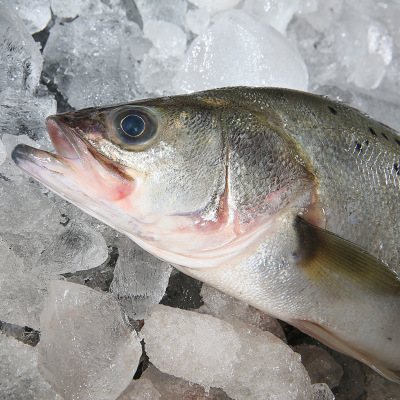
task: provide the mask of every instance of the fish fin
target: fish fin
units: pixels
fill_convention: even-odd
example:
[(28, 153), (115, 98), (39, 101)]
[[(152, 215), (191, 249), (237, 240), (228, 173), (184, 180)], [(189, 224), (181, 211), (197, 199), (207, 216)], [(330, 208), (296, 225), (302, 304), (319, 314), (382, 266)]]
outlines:
[(340, 352), (348, 355), (364, 363), (386, 378), (396, 383), (400, 383), (400, 371), (393, 371), (381, 365), (381, 361), (372, 355), (363, 353), (359, 350), (324, 327), (316, 323), (310, 321), (293, 319), (286, 322), (288, 322), (296, 327), (303, 332), (315, 338), (330, 347)]
[(335, 296), (341, 296), (345, 295), (355, 298), (357, 297), (355, 287), (365, 292), (379, 295), (400, 297), (400, 277), (385, 264), (355, 244), (333, 233), (310, 224), (298, 215), (294, 221), (294, 226), (298, 240), (298, 249), (293, 253), (294, 261), (310, 278), (315, 284), (326, 290)]

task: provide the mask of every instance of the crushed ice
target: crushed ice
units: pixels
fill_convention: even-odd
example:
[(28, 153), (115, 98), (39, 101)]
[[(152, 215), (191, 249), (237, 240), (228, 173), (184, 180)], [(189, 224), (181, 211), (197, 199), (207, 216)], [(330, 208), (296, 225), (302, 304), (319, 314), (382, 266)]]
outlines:
[[(72, 0), (0, 0), (0, 331), (7, 323), (42, 331), (38, 347), (32, 347), (0, 333), (0, 397), (47, 399), (71, 398), (116, 399), (174, 399), (185, 398), (210, 399), (333, 399), (335, 394), (337, 399), (400, 399), (399, 389), (356, 361), (317, 345), (315, 341), (295, 343), (295, 354), (284, 342), (293, 342), (293, 332), (276, 320), (205, 285), (201, 292), (204, 304), (200, 307), (197, 283), (172, 286), (178, 275), (170, 275), (170, 267), (140, 250), (127, 239), (68, 204), (23, 174), (10, 160), (10, 152), (17, 143), (31, 144), (44, 149), (52, 149), (44, 124), (45, 116), (71, 109), (120, 102), (157, 95), (167, 95), (230, 85), (283, 86), (311, 91), (343, 100), (400, 129), (399, 104), (400, 82), (400, 5), (398, 1), (302, 0), (167, 0)], [(134, 328), (139, 329), (143, 323), (138, 318), (144, 318), (145, 326), (142, 332), (151, 364), (147, 366)], [(165, 304), (198, 310), (187, 311), (156, 305), (161, 301)], [(137, 368), (141, 377), (132, 381)]]

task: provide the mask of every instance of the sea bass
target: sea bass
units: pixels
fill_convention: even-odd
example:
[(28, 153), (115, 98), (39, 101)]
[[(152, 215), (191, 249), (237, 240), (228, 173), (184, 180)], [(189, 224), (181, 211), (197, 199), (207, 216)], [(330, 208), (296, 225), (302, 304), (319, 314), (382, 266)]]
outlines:
[(146, 250), (184, 272), (295, 326), (326, 344), (363, 362), (390, 379), (400, 383), (400, 134), (354, 109), (321, 96), (287, 89), (234, 87), (212, 90), (186, 95), (145, 100), (105, 108), (91, 108), (48, 117), (47, 128), (57, 155), (19, 144), (11, 154), (18, 166), (61, 196), (95, 217), (127, 235)]

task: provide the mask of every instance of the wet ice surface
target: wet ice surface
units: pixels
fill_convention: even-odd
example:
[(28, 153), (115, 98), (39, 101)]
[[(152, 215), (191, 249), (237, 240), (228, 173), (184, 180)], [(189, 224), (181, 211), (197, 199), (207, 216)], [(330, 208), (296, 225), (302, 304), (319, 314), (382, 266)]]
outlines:
[(264, 332), (256, 328), (251, 329), (245, 324), (238, 321), (232, 324), (210, 316), (189, 311), (158, 305), (153, 310), (149, 318), (145, 319), (145, 325), (141, 332), (144, 337), (146, 351), (151, 362), (161, 371), (202, 385), (222, 388), (230, 397), (240, 400), (272, 399), (277, 398), (288, 399), (307, 399), (311, 397), (312, 388), (308, 374), (301, 363), (299, 354), (294, 352), (283, 342), (269, 332)]
[[(170, 267), (134, 247), (121, 235), (78, 210), (23, 174), (10, 159), (11, 149), (20, 142), (47, 150), (52, 148), (45, 130), (45, 117), (58, 111), (132, 100), (157, 95), (167, 95), (228, 85), (277, 85), (308, 90), (343, 100), (399, 130), (400, 56), (400, 5), (397, 1), (303, 0), (268, 1), (256, 0), (165, 0), (91, 0), (67, 2), (59, 0), (0, 1), (0, 332), (0, 356), (0, 398), (60, 399), (43, 377), (67, 399), (84, 389), (86, 398), (103, 398), (105, 386), (95, 382), (92, 373), (110, 383), (108, 398), (114, 398), (126, 388), (120, 399), (208, 399), (251, 398), (248, 390), (263, 390), (261, 398), (266, 398), (279, 386), (281, 400), (291, 398), (295, 387), (302, 387), (297, 398), (332, 399), (334, 392), (337, 400), (373, 400), (400, 399), (400, 387), (389, 382), (358, 362), (324, 347), (296, 330), (232, 298), (175, 271), (170, 275)], [(131, 381), (141, 350), (136, 346), (134, 363), (132, 351), (121, 351), (135, 334), (129, 331), (142, 325), (136, 319), (145, 318), (145, 336), (161, 341), (156, 352), (150, 345), (147, 352), (156, 365), (167, 354), (165, 333), (187, 345), (192, 337), (203, 340), (183, 318), (173, 324), (180, 310), (169, 310), (170, 316), (161, 327), (145, 317), (147, 309), (160, 301), (170, 306), (199, 310), (191, 318), (199, 323), (199, 332), (217, 332), (223, 343), (237, 343), (230, 348), (218, 347), (210, 354), (201, 350), (190, 358), (187, 351), (182, 361), (183, 373), (171, 371), (192, 381), (187, 381), (160, 371), (143, 359), (139, 367), (143, 378)], [(283, 374), (272, 379), (260, 379), (273, 365), (245, 355), (264, 337), (271, 336), (258, 330), (271, 332), (282, 340), (277, 347), (291, 359), (299, 372), (297, 378)], [(38, 349), (8, 336), (10, 324), (42, 331), (40, 376), (37, 369)], [(60, 278), (59, 274), (76, 284), (70, 294), (82, 306), (70, 308), (72, 298), (49, 293), (49, 281)], [(231, 355), (232, 367), (225, 375), (217, 360), (224, 348)], [(75, 346), (68, 354), (67, 335), (84, 341), (85, 357)], [(210, 366), (210, 374), (189, 372), (203, 362)], [(247, 340), (243, 326), (254, 336), (246, 351), (237, 344)], [(298, 356), (285, 347), (285, 340), (303, 356), (304, 371), (298, 362)], [(191, 383), (210, 381), (227, 389), (207, 388)], [(58, 326), (47, 324), (54, 310), (60, 310)], [(85, 370), (78, 378), (90, 383), (79, 390), (74, 369), (80, 371)], [(75, 369), (57, 361), (57, 354), (64, 354)], [(93, 349), (91, 341), (98, 337), (103, 349)], [(119, 318), (121, 311), (131, 318), (131, 326)], [(109, 317), (101, 307), (104, 301), (113, 312)], [(171, 346), (171, 354), (182, 355), (182, 348)], [(113, 348), (103, 341), (105, 337), (113, 338)], [(107, 353), (113, 365), (101, 363)], [(38, 319), (47, 300), (42, 325)], [(43, 49), (32, 39), (31, 34), (42, 43)], [(253, 376), (246, 369), (257, 371)]]
[(131, 380), (137, 368), (142, 351), (138, 335), (129, 329), (118, 303), (112, 295), (96, 291), (85, 286), (63, 281), (52, 281), (50, 295), (41, 315), (41, 339), (38, 346), (39, 369), (43, 377), (50, 383), (54, 390), (66, 399), (114, 399), (124, 390)]

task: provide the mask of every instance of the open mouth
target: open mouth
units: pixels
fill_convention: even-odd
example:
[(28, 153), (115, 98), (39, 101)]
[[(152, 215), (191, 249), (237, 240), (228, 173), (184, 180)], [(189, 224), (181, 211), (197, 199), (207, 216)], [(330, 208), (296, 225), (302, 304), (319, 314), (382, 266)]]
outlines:
[(82, 163), (87, 153), (87, 145), (67, 126), (58, 121), (56, 117), (49, 117), (46, 123), (46, 127), (55, 150), (56, 154), (41, 150), (24, 144), (20, 144), (16, 146), (11, 155), (13, 160), (20, 168), (36, 177), (34, 165), (41, 167), (54, 172), (60, 172), (59, 168), (62, 163), (65, 166), (71, 162), (76, 163)]

